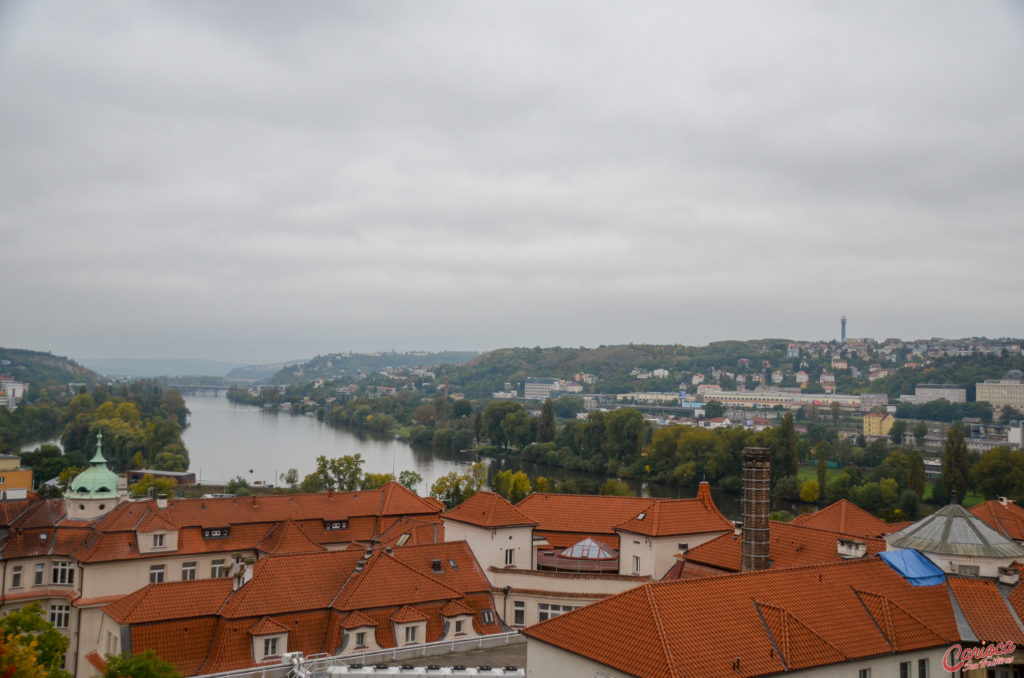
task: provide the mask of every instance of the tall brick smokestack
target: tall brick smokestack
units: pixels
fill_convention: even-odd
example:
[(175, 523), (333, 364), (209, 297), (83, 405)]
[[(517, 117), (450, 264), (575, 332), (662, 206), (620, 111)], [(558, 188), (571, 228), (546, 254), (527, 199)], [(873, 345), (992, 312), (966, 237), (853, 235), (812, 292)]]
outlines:
[(768, 448), (743, 448), (743, 518), (742, 541), (742, 567), (743, 571), (765, 569), (769, 566), (769, 522), (770, 500), (770, 469), (771, 453)]

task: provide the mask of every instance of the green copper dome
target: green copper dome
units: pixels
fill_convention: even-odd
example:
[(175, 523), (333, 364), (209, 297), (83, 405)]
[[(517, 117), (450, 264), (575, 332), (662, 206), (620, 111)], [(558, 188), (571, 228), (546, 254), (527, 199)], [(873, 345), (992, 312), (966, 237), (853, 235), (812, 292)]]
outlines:
[(97, 450), (95, 455), (90, 461), (91, 466), (73, 479), (70, 484), (69, 495), (75, 498), (117, 498), (118, 476), (107, 467), (107, 463), (101, 452), (102, 438), (102, 432), (97, 436)]

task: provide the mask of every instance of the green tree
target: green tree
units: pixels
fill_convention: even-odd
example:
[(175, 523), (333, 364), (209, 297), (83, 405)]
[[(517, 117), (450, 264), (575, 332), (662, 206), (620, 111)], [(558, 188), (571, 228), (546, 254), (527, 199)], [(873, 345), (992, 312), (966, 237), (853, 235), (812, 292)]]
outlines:
[(719, 401), (711, 400), (704, 405), (704, 413), (707, 418), (716, 418), (724, 416), (725, 412), (725, 405)]
[(554, 401), (549, 398), (544, 401), (542, 406), (540, 418), (537, 427), (537, 442), (549, 442), (554, 440), (556, 431), (555, 426), (555, 412)]
[[(64, 658), (70, 641), (45, 618), (42, 606), (36, 601), (18, 610), (12, 610), (0, 619), (0, 638), (28, 650), (36, 656), (35, 664), (42, 669), (49, 678), (69, 678), (70, 674), (63, 670)], [(33, 675), (32, 668), (19, 659), (17, 663), (28, 672), (22, 675)], [(0, 665), (6, 663), (0, 658)]]
[(394, 475), (387, 473), (367, 473), (363, 475), (360, 484), (360, 489), (368, 490), (375, 489), (382, 487), (388, 483), (394, 481)]
[(488, 404), (482, 412), (481, 424), (482, 434), (489, 439), (491, 443), (500, 447), (506, 447), (508, 440), (502, 424), (509, 414), (519, 411), (525, 413), (521, 404), (505, 400), (497, 400)]
[(111, 656), (106, 658), (106, 666), (103, 674), (104, 678), (181, 678), (181, 674), (177, 671), (173, 665), (163, 660), (152, 649), (148, 649), (143, 652), (133, 655), (125, 654), (118, 656)]
[(825, 444), (823, 441), (816, 444), (817, 456), (817, 481), (819, 492), (819, 496), (823, 493), (826, 486), (827, 478), (827, 469), (825, 455)]
[(830, 406), (831, 413), (833, 426), (838, 427), (840, 421), (841, 411), (841, 407), (839, 401), (833, 401)]
[(796, 476), (799, 469), (798, 446), (798, 439), (795, 428), (795, 421), (792, 413), (788, 412), (784, 416), (780, 425), (777, 430), (777, 445), (776, 456), (778, 460), (777, 467), (781, 476)]
[(945, 496), (949, 497), (951, 502), (962, 504), (965, 498), (967, 489), (970, 469), (970, 460), (963, 432), (959, 427), (952, 427), (947, 433), (942, 456), (942, 465), (941, 478)]
[(299, 482), (299, 473), (297, 468), (291, 468), (286, 472), (280, 474), (280, 480), (292, 489), (296, 488)]
[(902, 444), (903, 437), (907, 427), (907, 422), (901, 419), (897, 419), (890, 430), (889, 437), (894, 445), (898, 445)]
[(25, 645), (21, 644), (16, 637), (0, 637), (0, 676), (7, 678), (44, 678), (48, 675), (44, 667), (39, 664), (35, 646), (32, 641)]
[(576, 414), (584, 410), (584, 399), (579, 396), (564, 395), (559, 397), (555, 404), (555, 414), (562, 419), (569, 419), (574, 418)]
[(238, 496), (246, 496), (251, 495), (252, 491), (248, 481), (241, 475), (237, 475), (236, 477), (228, 481), (225, 488), (225, 491), (230, 494), (234, 494)]
[(632, 493), (627, 483), (619, 479), (614, 478), (608, 480), (600, 486), (599, 494), (603, 495), (620, 496), (631, 496)]
[(918, 422), (913, 429), (913, 434), (916, 444), (920, 447), (924, 442), (924, 440), (928, 433), (928, 425), (924, 422)]
[(316, 460), (316, 470), (311, 475), (315, 477), (315, 485), (320, 489), (316, 491), (323, 491), (330, 488), (342, 491), (353, 491), (360, 488), (362, 477), (362, 466), (365, 461), (360, 453), (353, 455), (345, 455), (341, 457), (329, 459), (323, 455), (318, 456)]
[(814, 480), (808, 480), (800, 484), (800, 501), (807, 503), (813, 503), (818, 501), (820, 493), (818, 481)]
[(460, 474), (456, 471), (452, 471), (434, 481), (430, 489), (431, 496), (440, 501), (449, 509), (456, 507), (475, 493), (473, 478), (467, 474)]
[(130, 488), (133, 497), (141, 497), (150, 496), (150, 491), (152, 488), (152, 497), (161, 494), (171, 497), (175, 496), (177, 482), (174, 478), (159, 478), (155, 477), (151, 474), (146, 474)]
[(535, 428), (537, 423), (525, 410), (520, 409), (509, 412), (502, 421), (501, 426), (504, 438), (507, 442), (522, 449), (536, 438)]
[(530, 481), (527, 475), (522, 471), (517, 471), (505, 470), (496, 474), (494, 479), (493, 486), (495, 492), (501, 495), (513, 503), (517, 503), (529, 495), (532, 489)]
[(920, 452), (915, 451), (908, 454), (907, 480), (906, 485), (907, 489), (916, 494), (918, 499), (923, 496), (925, 485), (925, 470), (923, 458)]
[(404, 470), (399, 473), (398, 482), (407, 488), (415, 491), (416, 486), (424, 480), (418, 472), (411, 470)]
[(980, 455), (970, 469), (970, 479), (974, 487), (989, 500), (1002, 496), (1016, 500), (1024, 501), (1024, 451), (1011, 449), (1005, 445), (985, 452)]

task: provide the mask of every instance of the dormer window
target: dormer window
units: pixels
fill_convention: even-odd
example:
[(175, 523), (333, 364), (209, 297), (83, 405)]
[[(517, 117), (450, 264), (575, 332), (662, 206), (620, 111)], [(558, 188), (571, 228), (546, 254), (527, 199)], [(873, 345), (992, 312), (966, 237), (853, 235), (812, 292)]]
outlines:
[(349, 525), (348, 520), (341, 520), (339, 521), (324, 521), (324, 529), (328, 531), (340, 530), (344, 530), (348, 529)]
[(203, 539), (213, 539), (230, 538), (230, 527), (223, 527), (221, 528), (203, 528)]
[(153, 548), (164, 548), (164, 534), (153, 534), (152, 537), (152, 542)]
[(432, 572), (437, 573), (441, 573), (443, 572), (440, 558), (432, 560), (431, 568)]

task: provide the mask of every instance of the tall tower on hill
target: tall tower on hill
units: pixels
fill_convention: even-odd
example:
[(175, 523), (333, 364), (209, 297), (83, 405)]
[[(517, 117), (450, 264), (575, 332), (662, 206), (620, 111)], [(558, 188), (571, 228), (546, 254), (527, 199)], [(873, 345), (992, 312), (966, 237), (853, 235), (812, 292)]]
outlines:
[(841, 343), (845, 343), (846, 337), (846, 329), (847, 319), (845, 315), (841, 319)]

